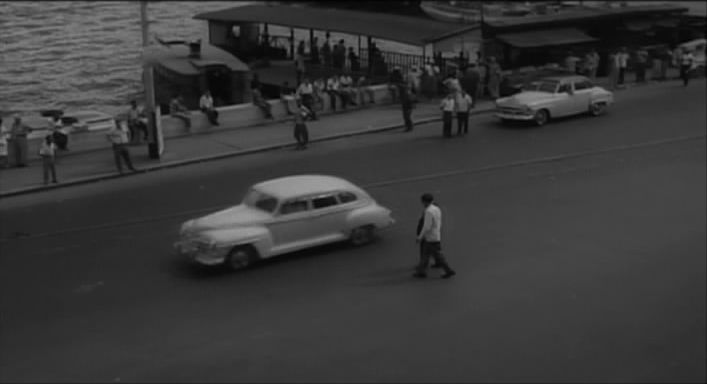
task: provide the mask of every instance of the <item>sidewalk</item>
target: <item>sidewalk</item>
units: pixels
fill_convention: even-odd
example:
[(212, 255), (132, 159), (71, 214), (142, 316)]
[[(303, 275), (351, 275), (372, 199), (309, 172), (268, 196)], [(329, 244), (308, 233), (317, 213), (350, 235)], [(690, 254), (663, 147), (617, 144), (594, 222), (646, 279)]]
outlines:
[[(130, 146), (131, 159), (140, 173), (224, 158), (290, 147), (294, 147), (293, 127), (290, 121), (237, 129), (224, 128), (206, 133), (174, 138), (165, 141), (165, 150), (160, 160), (149, 159), (147, 145)], [(107, 142), (104, 150), (68, 154), (63, 157), (60, 151), (56, 165), (59, 184), (43, 185), (41, 159), (33, 155), (27, 168), (10, 168), (0, 170), (0, 197), (5, 197), (129, 176), (129, 171), (122, 175), (117, 172), (110, 146)], [(358, 135), (401, 129), (403, 125), (400, 104), (390, 104), (363, 109), (359, 109), (321, 116), (320, 120), (307, 123), (312, 143)], [(441, 120), (438, 100), (420, 102), (412, 115), (415, 125)], [(471, 114), (490, 112), (495, 105), (491, 100), (481, 100)], [(620, 91), (656, 82), (651, 80), (639, 84), (634, 82), (635, 74), (628, 73), (625, 86), (614, 91)], [(601, 78), (596, 80), (598, 86), (609, 87), (608, 78)], [(677, 71), (669, 71), (671, 80), (677, 75)]]
[[(294, 147), (293, 126), (292, 122), (277, 122), (271, 124), (247, 128), (231, 129), (226, 128), (207, 133), (169, 139), (165, 141), (165, 150), (160, 160), (149, 159), (147, 145), (130, 146), (131, 159), (140, 173), (212, 160), (290, 147)], [(0, 197), (5, 197), (82, 184), (132, 175), (128, 170), (123, 176), (117, 172), (110, 145), (106, 142), (105, 151), (93, 151), (63, 156), (59, 151), (56, 166), (59, 184), (43, 185), (41, 160), (34, 155), (26, 168), (11, 168), (0, 170)], [(396, 104), (342, 112), (321, 116), (319, 120), (307, 122), (311, 143), (353, 136), (403, 128), (402, 114), (400, 105)], [(413, 111), (412, 117), (415, 124), (441, 120), (438, 100), (424, 102), (420, 102)], [(492, 111), (493, 102), (485, 100), (478, 103), (472, 114)]]

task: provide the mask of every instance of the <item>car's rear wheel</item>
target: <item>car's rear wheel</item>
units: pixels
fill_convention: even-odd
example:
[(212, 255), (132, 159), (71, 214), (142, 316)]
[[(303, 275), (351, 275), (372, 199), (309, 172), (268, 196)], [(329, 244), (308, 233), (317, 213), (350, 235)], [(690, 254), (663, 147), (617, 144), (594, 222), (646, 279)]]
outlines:
[(603, 114), (605, 112), (606, 108), (606, 104), (601, 102), (597, 102), (599, 103), (592, 103), (590, 106), (590, 114), (593, 116), (599, 116)]
[(355, 228), (351, 231), (350, 238), (351, 243), (356, 246), (359, 246), (367, 244), (373, 241), (375, 233), (375, 227), (372, 225), (368, 225)]
[(546, 124), (549, 120), (549, 113), (546, 109), (541, 109), (536, 112), (534, 116), (534, 121), (537, 126), (542, 126)]
[(257, 257), (256, 251), (250, 246), (235, 246), (229, 253), (226, 259), (226, 266), (230, 269), (235, 271), (244, 269), (249, 267), (252, 263), (256, 261)]

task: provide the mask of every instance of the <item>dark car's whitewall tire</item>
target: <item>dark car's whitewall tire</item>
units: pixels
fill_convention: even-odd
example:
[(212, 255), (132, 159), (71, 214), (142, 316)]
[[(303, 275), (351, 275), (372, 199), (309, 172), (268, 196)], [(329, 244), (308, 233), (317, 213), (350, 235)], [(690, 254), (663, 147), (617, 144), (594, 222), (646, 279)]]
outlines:
[(356, 246), (359, 246), (367, 244), (373, 241), (375, 233), (375, 227), (372, 225), (368, 225), (355, 228), (351, 231), (350, 238), (351, 243)]
[(533, 119), (536, 125), (538, 126), (542, 126), (546, 124), (549, 121), (550, 117), (549, 112), (545, 109), (541, 109), (536, 112)]
[(232, 249), (231, 250), (226, 258), (225, 265), (230, 269), (235, 271), (240, 270), (247, 268), (257, 259), (257, 255), (255, 251), (252, 246), (247, 245), (243, 246), (237, 246)]
[(602, 102), (598, 102), (590, 104), (589, 111), (592, 116), (599, 116), (605, 113), (606, 109), (606, 103)]

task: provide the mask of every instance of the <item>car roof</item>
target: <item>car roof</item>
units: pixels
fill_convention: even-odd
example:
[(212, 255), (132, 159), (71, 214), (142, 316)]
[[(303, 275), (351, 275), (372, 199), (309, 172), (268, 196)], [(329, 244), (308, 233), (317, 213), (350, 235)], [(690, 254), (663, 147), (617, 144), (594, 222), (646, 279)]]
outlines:
[(575, 82), (580, 81), (590, 81), (587, 77), (579, 75), (553, 75), (555, 76), (551, 76), (543, 77), (542, 80), (548, 80), (552, 81), (563, 82), (563, 83), (571, 81)]
[(279, 199), (295, 197), (320, 193), (325, 193), (344, 189), (345, 190), (363, 191), (348, 181), (337, 177), (325, 175), (296, 175), (273, 179), (255, 184), (253, 188), (259, 191), (276, 197)]

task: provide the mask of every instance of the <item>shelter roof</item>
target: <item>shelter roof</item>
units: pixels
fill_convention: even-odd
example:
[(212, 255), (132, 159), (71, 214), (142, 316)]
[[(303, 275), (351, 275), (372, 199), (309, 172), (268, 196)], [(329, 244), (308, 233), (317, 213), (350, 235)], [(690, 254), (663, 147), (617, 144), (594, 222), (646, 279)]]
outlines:
[(674, 12), (687, 12), (687, 8), (679, 5), (665, 4), (650, 4), (612, 8), (606, 7), (577, 7), (573, 9), (563, 10), (555, 14), (537, 15), (517, 17), (504, 17), (500, 18), (492, 17), (487, 17), (484, 22), (489, 26), (497, 28), (513, 27), (552, 23), (604, 18), (616, 16), (633, 16), (649, 14), (662, 14)]
[(154, 60), (166, 68), (177, 73), (188, 76), (198, 75), (200, 73), (199, 68), (210, 65), (219, 64), (226, 65), (232, 71), (237, 71), (244, 72), (250, 70), (248, 66), (237, 58), (226, 51), (214, 46), (201, 43), (201, 58), (189, 58), (189, 47), (185, 45), (172, 45), (161, 49), (154, 54)]
[(516, 47), (522, 48), (539, 47), (557, 45), (566, 45), (596, 41), (596, 39), (575, 28), (559, 28), (557, 29), (539, 30), (527, 31), (519, 33), (512, 33), (497, 35), (498, 39)]
[(422, 18), (390, 14), (357, 11), (341, 9), (331, 9), (314, 7), (281, 5), (249, 5), (198, 14), (193, 18), (212, 21), (264, 23), (290, 27), (344, 33), (356, 35), (367, 36), (419, 46), (435, 42), (451, 35), (465, 32), (479, 27), (479, 25), (469, 25), (463, 26)]

